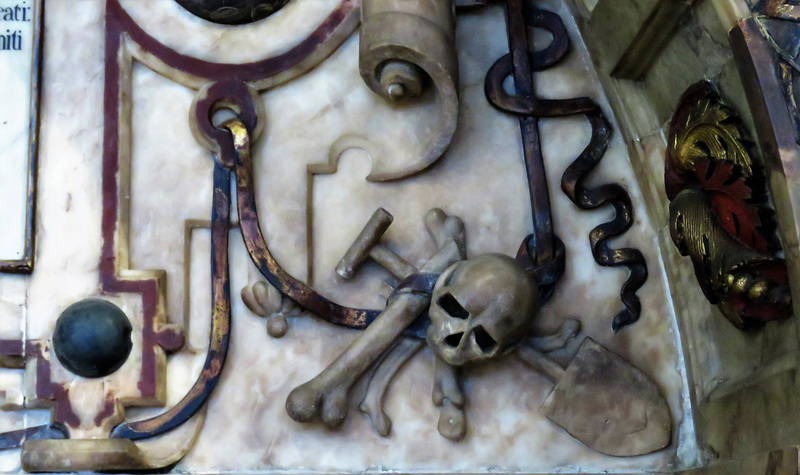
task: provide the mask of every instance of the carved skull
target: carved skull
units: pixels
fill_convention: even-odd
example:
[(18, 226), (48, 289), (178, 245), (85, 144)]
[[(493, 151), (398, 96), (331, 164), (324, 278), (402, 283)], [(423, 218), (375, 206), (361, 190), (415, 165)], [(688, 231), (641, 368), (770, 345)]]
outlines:
[(455, 366), (459, 366), (469, 362), (485, 361), (500, 355), (525, 335), (539, 307), (539, 296), (534, 278), (527, 272), (513, 258), (498, 254), (486, 254), (470, 260), (458, 262), (446, 270), (438, 279), (433, 291), (429, 315), (432, 322), (427, 332), (427, 343), (445, 363)]

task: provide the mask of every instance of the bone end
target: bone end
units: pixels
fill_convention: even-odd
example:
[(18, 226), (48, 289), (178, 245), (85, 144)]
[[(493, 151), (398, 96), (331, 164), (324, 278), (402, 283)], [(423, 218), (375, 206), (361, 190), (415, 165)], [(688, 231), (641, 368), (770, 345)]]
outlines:
[(449, 216), (442, 210), (438, 208), (433, 208), (427, 212), (424, 218), (425, 225), (430, 235), (436, 244), (438, 248), (444, 247), (448, 241), (455, 241), (459, 248), (462, 254), (465, 254), (465, 248), (466, 236), (464, 222), (456, 216)]
[(348, 410), (348, 402), (347, 397), (349, 388), (340, 387), (334, 389), (323, 396), (322, 411), (322, 421), (328, 428), (335, 428), (341, 426), (344, 422), (347, 416)]
[(286, 411), (293, 420), (303, 423), (313, 421), (319, 418), (327, 426), (333, 428), (340, 426), (344, 421), (347, 415), (347, 397), (348, 387), (340, 387), (327, 389), (320, 389), (318, 380), (312, 380), (292, 390), (287, 398), (286, 405)]
[(449, 404), (447, 401), (441, 409), (438, 425), (438, 432), (447, 439), (453, 441), (459, 441), (463, 439), (466, 433), (466, 418), (463, 410)]
[(257, 300), (254, 294), (252, 286), (249, 285), (242, 288), (240, 295), (243, 302), (248, 309), (253, 313), (260, 316), (265, 316), (266, 312)]
[(354, 275), (354, 269), (343, 264), (343, 262), (340, 262), (335, 269), (337, 274), (342, 278), (346, 280), (351, 280)]
[(354, 275), (357, 268), (369, 257), (371, 249), (379, 242), (381, 238), (393, 221), (393, 217), (389, 212), (382, 208), (378, 208), (371, 217), (356, 239), (336, 266), (336, 271), (338, 275), (347, 280), (351, 279)]
[(373, 429), (382, 437), (388, 437), (391, 431), (392, 421), (382, 409), (373, 407), (363, 402), (359, 407), (359, 410), (370, 418)]
[(581, 330), (581, 322), (576, 319), (569, 319), (564, 322), (562, 326), (562, 330), (564, 337), (568, 340), (577, 337)]
[(322, 401), (322, 394), (308, 389), (307, 383), (294, 389), (287, 398), (286, 405), (286, 410), (289, 416), (294, 420), (298, 422), (309, 422), (315, 419), (319, 413)]
[(288, 323), (284, 315), (280, 314), (274, 314), (267, 318), (267, 331), (269, 335), (273, 338), (281, 338), (285, 336), (288, 330)]

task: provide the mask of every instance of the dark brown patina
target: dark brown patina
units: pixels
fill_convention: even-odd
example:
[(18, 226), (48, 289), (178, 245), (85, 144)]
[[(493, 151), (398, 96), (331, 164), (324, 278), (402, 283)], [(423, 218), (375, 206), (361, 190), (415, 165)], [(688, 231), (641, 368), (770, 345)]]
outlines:
[(176, 2), (193, 14), (203, 19), (216, 23), (230, 25), (238, 25), (250, 23), (264, 19), (284, 7), (290, 0), (176, 0)]

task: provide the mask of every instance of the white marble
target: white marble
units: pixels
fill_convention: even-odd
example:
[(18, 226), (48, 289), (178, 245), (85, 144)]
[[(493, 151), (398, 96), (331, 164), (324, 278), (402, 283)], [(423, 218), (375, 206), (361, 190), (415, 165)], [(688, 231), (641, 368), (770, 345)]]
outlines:
[[(594, 453), (537, 412), (552, 385), (544, 378), (511, 358), (469, 370), (466, 376), (468, 431), (463, 443), (448, 442), (436, 432), (437, 412), (430, 401), (434, 358), (424, 350), (404, 368), (387, 396), (386, 409), (394, 423), (391, 437), (381, 439), (356, 409), (337, 432), (291, 421), (283, 408), (289, 390), (314, 376), (359, 334), (307, 318), (291, 320), (288, 336), (279, 340), (267, 337), (264, 320), (247, 311), (237, 292), (258, 278), (236, 230), (231, 233), (233, 320), (232, 344), (222, 379), (209, 404), (206, 420), (195, 446), (175, 469), (190, 473), (285, 471), (546, 472), (660, 471), (679, 466), (694, 455), (687, 386), (670, 297), (657, 247), (658, 226), (649, 220), (623, 143), (617, 138), (590, 183), (621, 182), (630, 192), (638, 214), (633, 230), (614, 243), (639, 247), (647, 258), (651, 277), (639, 293), (644, 309), (641, 321), (617, 335), (610, 333), (611, 318), (620, 308), (618, 293), (627, 272), (597, 267), (590, 254), (588, 232), (609, 217), (610, 211), (581, 212), (560, 192), (560, 175), (588, 141), (589, 128), (581, 118), (542, 120), (541, 128), (556, 230), (567, 246), (568, 270), (536, 326), (551, 330), (565, 317), (581, 318), (585, 333), (630, 361), (655, 380), (668, 401), (674, 418), (674, 444), (651, 456), (621, 459)], [(461, 72), (461, 112), (459, 128), (449, 152), (427, 172), (405, 181), (379, 184), (364, 182), (371, 163), (364, 151), (350, 150), (342, 156), (337, 173), (313, 177), (313, 193), (309, 193), (308, 166), (327, 162), (330, 146), (350, 127), (365, 123), (376, 99), (358, 77), (358, 37), (351, 37), (334, 55), (310, 73), (263, 95), (268, 127), (255, 147), (257, 197), (264, 233), (277, 259), (297, 278), (312, 278), (322, 293), (345, 304), (380, 307), (379, 287), (386, 274), (372, 266), (352, 284), (336, 281), (331, 270), (376, 206), (385, 206), (397, 218), (385, 237), (392, 248), (417, 265), (433, 251), (420, 220), (427, 209), (435, 205), (464, 218), (470, 256), (492, 251), (513, 254), (531, 227), (517, 121), (491, 108), (483, 94), (484, 75), (494, 61), (508, 51), (502, 9), (495, 5), (460, 15), (457, 34)], [(27, 336), (47, 339), (61, 310), (73, 301), (97, 294), (100, 237), (103, 64), (103, 3), (99, 0), (49, 1), (43, 116), (38, 268), (31, 278), (0, 276), (0, 297), (26, 309), (12, 320), (23, 319)], [(137, 64), (133, 74), (133, 128), (130, 261), (132, 269), (166, 269), (168, 320), (183, 322), (184, 222), (210, 219), (212, 158), (193, 140), (187, 119), (193, 92)], [(194, 19), (170, 0), (125, 0), (123, 4), (148, 32), (185, 53), (214, 60), (247, 61), (287, 47), (307, 30), (287, 26), (268, 28), (304, 11), (317, 20), (334, 1), (295, 0), (272, 19), (227, 34), (224, 28)], [(197, 229), (191, 244), (189, 349), (171, 357), (168, 366), (168, 406), (179, 400), (196, 378), (205, 355), (209, 311), (209, 232)], [(541, 95), (548, 97), (590, 96), (609, 109), (568, 10), (557, 0), (546, 4), (560, 12), (573, 35), (573, 51), (560, 67), (536, 76)], [(422, 135), (414, 116), (392, 115), (400, 130)], [(111, 378), (119, 391), (137, 364), (135, 357)], [(141, 310), (124, 296), (115, 296), (137, 323)], [(78, 378), (71, 384), (87, 395), (100, 389)], [(0, 458), (1, 469), (16, 472), (12, 452)], [(128, 410), (130, 419), (151, 415), (160, 409)], [(577, 341), (558, 357), (564, 362), (577, 348)], [(87, 415), (95, 411), (88, 397), (82, 399)], [(313, 252), (308, 253), (308, 229), (313, 237)], [(15, 385), (0, 378), (0, 390)]]

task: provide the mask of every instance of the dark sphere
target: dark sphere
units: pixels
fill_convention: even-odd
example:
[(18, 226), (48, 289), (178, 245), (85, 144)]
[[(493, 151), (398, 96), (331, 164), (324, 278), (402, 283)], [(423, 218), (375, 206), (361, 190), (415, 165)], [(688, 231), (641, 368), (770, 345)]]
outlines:
[(184, 8), (196, 16), (215, 23), (231, 25), (239, 25), (259, 21), (277, 11), (287, 4), (289, 0), (175, 0)]
[(58, 360), (70, 371), (80, 376), (91, 378), (103, 377), (113, 373), (122, 366), (129, 356), (132, 346), (131, 336), (132, 328), (130, 321), (121, 309), (108, 301), (97, 299), (86, 299), (69, 306), (58, 318), (53, 338), (53, 347)]

